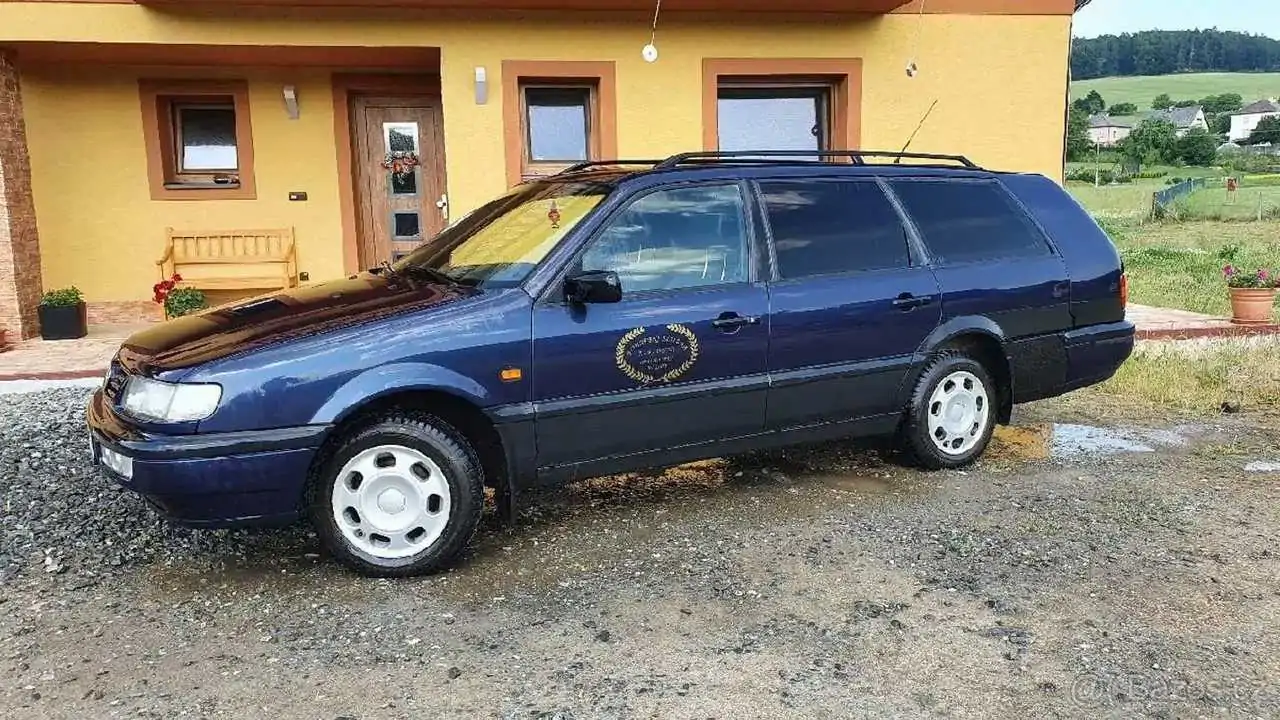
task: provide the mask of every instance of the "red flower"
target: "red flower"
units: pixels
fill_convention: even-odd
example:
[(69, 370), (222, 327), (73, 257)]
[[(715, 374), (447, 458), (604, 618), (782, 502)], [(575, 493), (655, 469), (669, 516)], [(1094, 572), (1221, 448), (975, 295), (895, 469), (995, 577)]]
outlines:
[(179, 274), (175, 273), (172, 277), (172, 281), (179, 282), (183, 280), (182, 276)]

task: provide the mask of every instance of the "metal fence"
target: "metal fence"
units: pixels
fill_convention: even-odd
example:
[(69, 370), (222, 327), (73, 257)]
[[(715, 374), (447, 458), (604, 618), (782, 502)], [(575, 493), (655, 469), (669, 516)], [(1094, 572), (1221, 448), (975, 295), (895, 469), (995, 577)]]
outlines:
[(1193, 178), (1168, 187), (1153, 194), (1153, 212), (1158, 213), (1168, 208), (1168, 206), (1177, 200), (1205, 187), (1206, 183), (1206, 178)]

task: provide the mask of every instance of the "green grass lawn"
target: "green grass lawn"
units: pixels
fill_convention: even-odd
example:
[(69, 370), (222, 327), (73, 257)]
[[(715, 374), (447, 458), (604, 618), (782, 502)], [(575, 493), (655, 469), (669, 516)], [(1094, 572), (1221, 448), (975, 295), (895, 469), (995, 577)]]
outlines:
[(1103, 221), (1121, 251), (1130, 280), (1130, 298), (1133, 303), (1176, 308), (1222, 316), (1230, 315), (1230, 303), (1221, 272), (1224, 264), (1231, 263), (1245, 270), (1280, 267), (1280, 221), (1247, 222), (1194, 221), (1135, 224), (1129, 221)]
[(1068, 182), (1066, 188), (1090, 213), (1104, 217), (1142, 219), (1149, 214), (1152, 204), (1152, 194), (1168, 186), (1163, 178), (1153, 180), (1141, 180), (1130, 183), (1095, 187), (1092, 183)]
[(1192, 219), (1237, 221), (1258, 219), (1259, 215), (1266, 220), (1280, 216), (1280, 186), (1251, 186), (1247, 184), (1235, 193), (1233, 200), (1228, 194), (1225, 187), (1211, 187), (1194, 193), (1176, 202), (1175, 209), (1181, 217)]
[(1071, 98), (1082, 97), (1095, 89), (1102, 95), (1108, 106), (1124, 102), (1132, 102), (1143, 110), (1149, 109), (1153, 98), (1166, 92), (1174, 99), (1200, 99), (1210, 95), (1226, 93), (1240, 93), (1246, 104), (1262, 98), (1280, 96), (1280, 73), (1201, 73), (1158, 76), (1116, 77), (1076, 81), (1071, 84)]

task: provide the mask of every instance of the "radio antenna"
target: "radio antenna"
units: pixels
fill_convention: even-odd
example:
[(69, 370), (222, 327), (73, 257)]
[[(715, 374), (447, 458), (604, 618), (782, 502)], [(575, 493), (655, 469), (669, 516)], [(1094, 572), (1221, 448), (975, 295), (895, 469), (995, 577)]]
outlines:
[(902, 153), (906, 153), (914, 139), (929, 117), (939, 101), (935, 99), (930, 106), (910, 136), (900, 152), (899, 156), (895, 159), (894, 164), (900, 164)]

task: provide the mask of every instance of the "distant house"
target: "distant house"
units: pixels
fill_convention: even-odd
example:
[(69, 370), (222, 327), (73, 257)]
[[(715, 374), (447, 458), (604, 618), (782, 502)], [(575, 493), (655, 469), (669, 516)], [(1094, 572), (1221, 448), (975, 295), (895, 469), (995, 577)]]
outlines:
[(1133, 127), (1131, 122), (1112, 117), (1106, 113), (1094, 114), (1089, 119), (1088, 135), (1091, 143), (1105, 147), (1113, 147), (1130, 135)]
[(1280, 105), (1275, 98), (1255, 102), (1243, 108), (1239, 111), (1231, 115), (1231, 126), (1228, 139), (1234, 142), (1247, 141), (1263, 118), (1280, 116)]
[(1188, 107), (1154, 111), (1147, 116), (1146, 120), (1168, 121), (1176, 127), (1178, 137), (1182, 137), (1193, 128), (1198, 128), (1208, 131), (1208, 125), (1203, 107), (1199, 106)]

